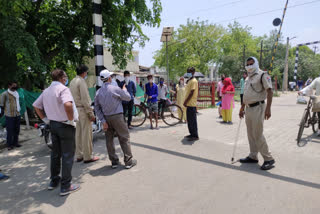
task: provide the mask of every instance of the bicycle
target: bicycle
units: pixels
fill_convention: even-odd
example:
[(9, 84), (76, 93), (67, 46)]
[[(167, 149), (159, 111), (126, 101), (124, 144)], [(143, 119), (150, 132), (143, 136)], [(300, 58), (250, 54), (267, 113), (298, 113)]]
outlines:
[[(173, 126), (182, 123), (183, 113), (183, 111), (181, 107), (174, 103), (172, 103), (168, 100), (167, 99), (166, 105), (162, 108), (159, 116), (166, 125)], [(134, 127), (138, 127), (143, 125), (149, 116), (148, 107), (146, 103), (144, 102), (139, 103), (141, 104), (134, 104), (133, 109), (131, 126)], [(127, 120), (127, 115), (126, 118)]]
[(311, 124), (312, 125), (312, 129), (315, 134), (317, 132), (317, 128), (316, 126), (318, 123), (319, 119), (317, 113), (318, 112), (313, 112), (311, 117), (311, 111), (313, 103), (313, 102), (316, 97), (316, 96), (311, 95), (309, 101), (308, 101), (306, 109), (305, 109), (301, 120), (299, 126), (300, 126), (299, 129), (297, 139), (297, 145), (300, 147), (304, 145), (306, 145), (301, 142), (302, 133), (303, 135), (304, 128), (309, 128)]

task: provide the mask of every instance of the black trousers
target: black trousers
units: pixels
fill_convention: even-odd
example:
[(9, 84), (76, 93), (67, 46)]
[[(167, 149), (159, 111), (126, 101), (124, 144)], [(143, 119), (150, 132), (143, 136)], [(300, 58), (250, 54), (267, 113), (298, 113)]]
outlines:
[(127, 113), (128, 117), (127, 123), (129, 127), (130, 126), (132, 121), (132, 114), (134, 103), (134, 101), (132, 100), (128, 102), (124, 102), (122, 103), (123, 105), (124, 117)]
[(320, 112), (317, 112), (318, 120), (318, 128), (320, 131)]
[(60, 180), (61, 161), (62, 159), (62, 164), (61, 189), (68, 189), (71, 184), (72, 177), (71, 173), (73, 165), (75, 152), (75, 131), (76, 131), (75, 127), (61, 123), (62, 122), (50, 121), (50, 128), (52, 140), (52, 144), (53, 148), (51, 154), (51, 177), (50, 177), (52, 181), (56, 181)]
[(160, 115), (160, 112), (161, 114), (163, 108), (165, 108), (166, 104), (166, 100), (164, 99), (160, 99), (158, 103), (158, 115)]
[(187, 120), (189, 132), (192, 137), (198, 137), (196, 138), (200, 137), (198, 136), (197, 119), (197, 111), (196, 107), (187, 107)]
[(18, 145), (18, 138), (20, 131), (20, 123), (21, 119), (20, 116), (14, 117), (7, 117), (6, 115), (6, 121), (7, 139), (7, 145), (8, 147), (12, 147)]
[(243, 103), (243, 94), (240, 94), (241, 102), (241, 106)]

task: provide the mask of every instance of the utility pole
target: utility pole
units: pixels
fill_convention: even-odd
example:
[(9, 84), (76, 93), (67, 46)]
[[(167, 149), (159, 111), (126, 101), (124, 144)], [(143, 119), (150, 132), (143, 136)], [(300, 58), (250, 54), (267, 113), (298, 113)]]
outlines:
[(244, 45), (243, 50), (243, 68), (245, 71), (246, 61), (246, 45)]
[(167, 77), (168, 87), (170, 88), (169, 74), (169, 70), (168, 55), (168, 35), (166, 35), (166, 58), (167, 72)]
[(285, 63), (285, 67), (283, 75), (283, 81), (282, 88), (282, 92), (287, 91), (288, 83), (288, 62), (289, 46), (289, 40), (290, 40), (288, 36), (287, 38), (287, 45), (286, 50)]
[(317, 52), (318, 47), (316, 46), (312, 47), (314, 48), (314, 54), (318, 53)]
[(268, 49), (263, 49), (263, 40), (261, 40), (261, 46), (260, 50), (258, 50), (256, 51), (261, 53), (260, 54), (259, 67), (262, 68), (262, 56), (263, 52), (266, 52), (270, 50)]

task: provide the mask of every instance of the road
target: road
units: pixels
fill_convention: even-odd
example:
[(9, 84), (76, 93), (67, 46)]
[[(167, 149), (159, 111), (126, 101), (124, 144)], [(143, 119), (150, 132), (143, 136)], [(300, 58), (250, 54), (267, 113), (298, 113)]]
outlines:
[[(231, 165), (230, 161), (237, 128), (239, 123), (237, 115), (240, 107), (238, 103), (233, 114), (234, 125), (223, 125), (219, 123), (217, 109), (208, 109), (200, 111), (198, 119), (200, 140), (192, 144), (182, 139), (187, 133), (186, 125), (179, 125), (175, 127), (168, 127), (163, 123), (160, 130), (149, 130), (147, 122), (145, 127), (137, 128), (131, 132), (131, 136), (133, 155), (138, 161), (138, 165), (130, 170), (126, 170), (121, 167), (112, 171), (106, 154), (105, 141), (103, 135), (95, 139), (94, 148), (94, 153), (102, 159), (97, 162), (90, 164), (74, 163), (73, 174), (73, 182), (81, 183), (81, 190), (67, 197), (59, 197), (59, 190), (50, 191), (46, 190), (49, 180), (49, 150), (39, 138), (24, 142), (23, 147), (13, 151), (3, 151), (0, 155), (0, 167), (7, 174), (11, 176), (9, 180), (0, 182), (0, 214), (11, 213), (66, 213), (87, 214), (114, 213), (118, 214), (127, 213), (167, 213), (171, 214), (180, 213), (188, 214), (208, 213), (265, 214), (273, 213), (282, 214), (320, 214), (320, 205), (317, 201), (320, 197), (320, 138), (313, 134), (311, 128), (305, 130), (304, 139), (307, 143), (304, 147), (297, 147), (296, 140), (299, 122), (305, 105), (296, 104), (296, 95), (292, 93), (286, 93), (275, 99), (272, 108), (272, 116), (270, 120), (265, 122), (265, 133), (270, 149), (276, 160), (276, 167), (269, 171), (260, 171), (259, 166), (263, 161), (261, 157), (258, 165), (242, 165), (238, 163)], [(236, 158), (245, 157), (248, 153), (248, 146), (245, 123), (242, 123)], [(122, 158), (121, 148), (117, 144), (117, 151)]]

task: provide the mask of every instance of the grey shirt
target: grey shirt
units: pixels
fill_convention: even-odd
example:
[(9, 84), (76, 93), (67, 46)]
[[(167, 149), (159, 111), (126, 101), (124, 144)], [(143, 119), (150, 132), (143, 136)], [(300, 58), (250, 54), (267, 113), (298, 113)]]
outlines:
[(131, 100), (131, 96), (127, 90), (124, 90), (118, 87), (119, 86), (114, 86), (109, 83), (104, 83), (101, 88), (97, 91), (97, 94), (95, 98), (95, 109), (96, 115), (101, 122), (106, 122), (105, 118), (108, 116), (114, 115), (118, 114), (123, 113), (122, 101), (129, 101)]

